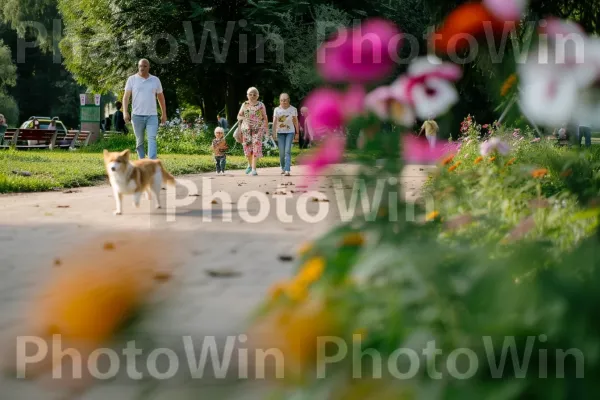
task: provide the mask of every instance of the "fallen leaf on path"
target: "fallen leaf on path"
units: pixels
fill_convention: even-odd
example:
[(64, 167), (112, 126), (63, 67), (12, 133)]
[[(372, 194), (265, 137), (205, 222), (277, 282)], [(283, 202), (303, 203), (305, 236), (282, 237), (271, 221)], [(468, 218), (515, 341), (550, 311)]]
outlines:
[(213, 200), (212, 199), (211, 204), (218, 204), (217, 200)]
[(105, 251), (106, 250), (114, 250), (115, 248), (114, 243), (110, 242), (105, 242), (103, 247)]
[(240, 276), (241, 274), (240, 272), (232, 270), (222, 269), (224, 270), (206, 270), (207, 274), (212, 277), (221, 277), (226, 278)]
[(60, 259), (61, 258), (55, 258), (53, 264), (55, 266), (60, 266), (62, 263)]
[(200, 195), (198, 194), (192, 194), (188, 195), (188, 197), (200, 197)]
[(279, 255), (279, 260), (284, 262), (288, 262), (293, 261), (293, 257), (290, 255)]
[(167, 272), (157, 272), (154, 276), (154, 280), (159, 282), (162, 283), (169, 281), (172, 277), (171, 273)]
[(70, 206), (68, 205), (58, 205), (57, 208), (70, 208)]

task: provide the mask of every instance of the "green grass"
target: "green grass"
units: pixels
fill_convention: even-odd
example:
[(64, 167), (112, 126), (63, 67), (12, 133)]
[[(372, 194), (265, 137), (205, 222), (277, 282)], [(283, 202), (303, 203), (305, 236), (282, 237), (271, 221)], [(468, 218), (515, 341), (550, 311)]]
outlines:
[[(25, 151), (6, 150), (0, 152), (0, 193), (29, 192), (45, 191), (90, 186), (101, 183), (106, 182), (106, 174), (101, 153), (89, 153), (41, 150)], [(214, 171), (214, 158), (209, 155), (195, 155), (163, 154), (161, 158), (170, 172), (177, 175)], [(244, 156), (227, 156), (227, 170), (246, 168), (247, 164)], [(260, 159), (257, 167), (270, 167), (279, 166), (279, 156), (273, 156)], [(23, 176), (14, 172), (29, 172), (32, 176)]]

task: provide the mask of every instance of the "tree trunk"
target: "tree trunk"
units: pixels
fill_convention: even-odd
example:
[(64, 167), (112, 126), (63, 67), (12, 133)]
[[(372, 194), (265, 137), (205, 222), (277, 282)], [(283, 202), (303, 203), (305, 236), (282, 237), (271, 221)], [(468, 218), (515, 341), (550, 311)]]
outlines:
[(237, 120), (237, 114), (241, 105), (238, 101), (237, 92), (237, 88), (233, 74), (229, 73), (227, 75), (227, 81), (226, 104), (226, 117), (228, 121), (229, 126), (233, 126)]

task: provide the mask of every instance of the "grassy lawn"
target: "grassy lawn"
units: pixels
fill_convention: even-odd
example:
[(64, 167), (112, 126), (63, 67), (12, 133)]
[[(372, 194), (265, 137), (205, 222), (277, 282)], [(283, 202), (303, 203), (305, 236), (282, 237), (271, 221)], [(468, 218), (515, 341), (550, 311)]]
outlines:
[[(87, 153), (43, 150), (27, 151), (20, 151), (9, 150), (0, 152), (0, 193), (46, 191), (95, 185), (106, 181), (106, 174), (101, 153)], [(163, 154), (161, 158), (170, 172), (176, 175), (214, 171), (214, 158), (209, 155), (191, 155)], [(243, 156), (228, 156), (227, 163), (227, 169), (241, 169), (247, 167), (247, 162)], [(263, 157), (258, 163), (258, 167), (273, 167), (279, 165), (279, 156)], [(24, 176), (19, 173), (30, 173), (30, 176)]]

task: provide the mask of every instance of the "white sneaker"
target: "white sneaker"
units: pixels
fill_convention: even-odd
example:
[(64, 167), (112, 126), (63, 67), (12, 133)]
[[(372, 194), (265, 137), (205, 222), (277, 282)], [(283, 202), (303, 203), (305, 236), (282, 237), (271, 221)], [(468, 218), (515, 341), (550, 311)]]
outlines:
[(285, 176), (290, 176), (290, 172), (288, 171), (286, 171), (285, 174)]

